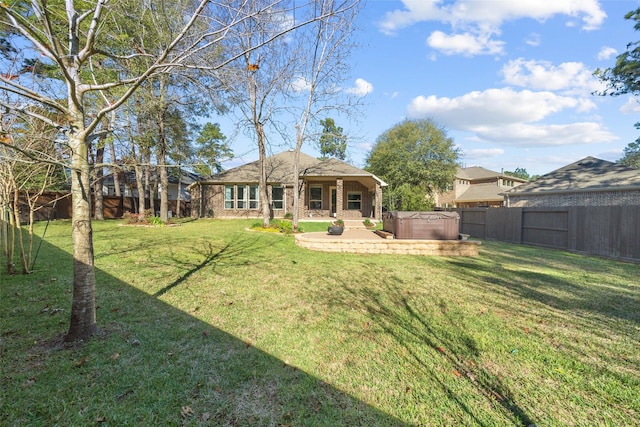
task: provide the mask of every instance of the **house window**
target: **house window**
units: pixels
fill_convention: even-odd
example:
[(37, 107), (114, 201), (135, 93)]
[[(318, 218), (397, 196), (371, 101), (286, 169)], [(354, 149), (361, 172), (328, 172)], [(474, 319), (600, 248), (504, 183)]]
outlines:
[(362, 201), (362, 193), (360, 192), (348, 192), (347, 195), (347, 209), (350, 210), (359, 210), (361, 209)]
[(225, 188), (225, 209), (258, 209), (259, 201), (259, 193), (257, 185), (227, 185)]
[(322, 185), (310, 185), (309, 208), (311, 209), (322, 209)]
[(226, 186), (225, 187), (225, 209), (234, 209), (235, 205), (235, 187), (232, 185), (228, 185)]
[(236, 207), (239, 209), (246, 209), (247, 204), (246, 197), (247, 195), (246, 186), (237, 186), (236, 189)]
[(249, 186), (249, 209), (258, 209), (259, 203), (259, 193), (258, 186), (256, 185), (253, 185)]
[(272, 201), (271, 199), (273, 209), (283, 209), (284, 207), (284, 188), (280, 186), (273, 186), (272, 189)]

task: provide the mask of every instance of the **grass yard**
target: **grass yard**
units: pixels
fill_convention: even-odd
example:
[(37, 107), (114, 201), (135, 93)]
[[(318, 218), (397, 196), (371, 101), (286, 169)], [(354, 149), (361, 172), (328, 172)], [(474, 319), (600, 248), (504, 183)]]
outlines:
[[(117, 222), (93, 223), (96, 254), (98, 319), (102, 334), (86, 344), (63, 347), (59, 340), (68, 327), (71, 298), (71, 224), (67, 221), (51, 222), (32, 275), (1, 277), (0, 424), (10, 426), (97, 425), (328, 426), (531, 425), (543, 426), (640, 425), (640, 266), (551, 250), (483, 241), (478, 258), (461, 258), (323, 253), (298, 249), (292, 236), (245, 231), (254, 221), (197, 220), (174, 227), (145, 228), (122, 226)], [(41, 235), (45, 224), (38, 224), (35, 232)]]

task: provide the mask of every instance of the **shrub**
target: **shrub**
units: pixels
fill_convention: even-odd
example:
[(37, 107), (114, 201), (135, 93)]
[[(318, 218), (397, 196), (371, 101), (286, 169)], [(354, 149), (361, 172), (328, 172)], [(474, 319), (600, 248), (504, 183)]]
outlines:
[(149, 224), (156, 226), (164, 226), (165, 224), (160, 217), (156, 216), (152, 216), (147, 218)]
[(285, 234), (291, 234), (293, 231), (293, 226), (292, 222), (284, 220), (283, 221), (279, 221), (278, 227), (280, 231), (281, 232)]

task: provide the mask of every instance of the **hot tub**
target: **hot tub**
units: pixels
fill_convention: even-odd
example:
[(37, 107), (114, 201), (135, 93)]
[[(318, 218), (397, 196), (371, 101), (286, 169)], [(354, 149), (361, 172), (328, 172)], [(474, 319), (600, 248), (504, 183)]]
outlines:
[(383, 218), (383, 230), (392, 233), (396, 239), (416, 239), (439, 240), (458, 240), (459, 236), (459, 214), (456, 212), (421, 212), (399, 211), (388, 211)]

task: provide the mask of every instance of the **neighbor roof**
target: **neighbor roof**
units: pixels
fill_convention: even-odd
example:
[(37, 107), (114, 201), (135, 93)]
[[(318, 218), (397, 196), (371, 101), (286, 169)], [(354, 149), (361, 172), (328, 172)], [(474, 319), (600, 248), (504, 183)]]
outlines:
[(631, 189), (640, 189), (640, 169), (636, 169), (590, 156), (544, 175), (535, 180), (512, 189), (502, 194), (512, 195), (545, 193), (558, 193)]
[(522, 182), (526, 182), (528, 180), (497, 172), (482, 167), (476, 166), (471, 166), (473, 167), (459, 168), (456, 174), (456, 178), (471, 180), (469, 181), (501, 177), (508, 177), (509, 179), (518, 181)]
[(489, 201), (502, 201), (504, 198), (501, 191), (502, 187), (498, 187), (495, 183), (471, 185), (468, 189), (458, 196), (456, 198), (456, 202), (466, 202)]

